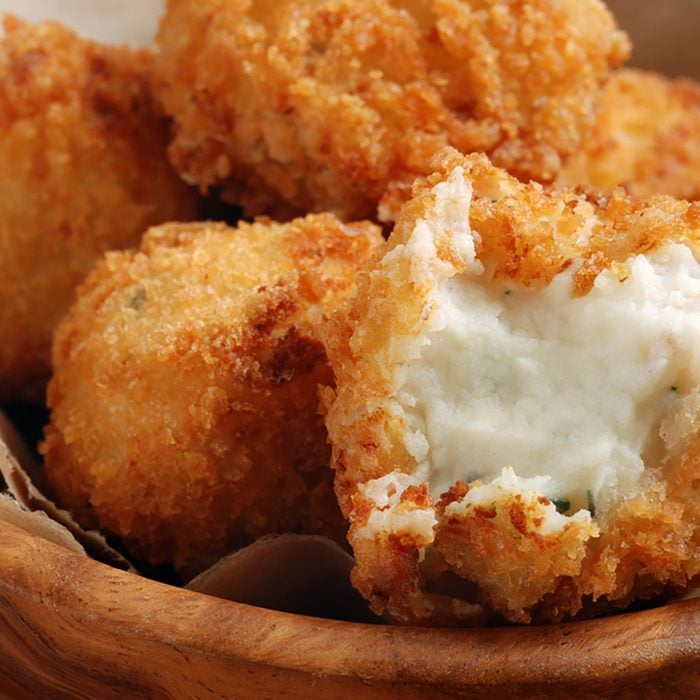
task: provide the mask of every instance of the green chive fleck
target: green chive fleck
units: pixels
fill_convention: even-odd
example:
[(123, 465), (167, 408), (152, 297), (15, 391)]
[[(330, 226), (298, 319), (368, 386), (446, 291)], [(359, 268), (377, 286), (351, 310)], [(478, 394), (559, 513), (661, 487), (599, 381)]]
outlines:
[(506, 289), (504, 293), (507, 297), (508, 296), (512, 295), (512, 290), (508, 289)]
[(146, 290), (143, 287), (139, 287), (135, 292), (131, 298), (129, 305), (131, 308), (137, 311), (140, 311), (144, 304), (147, 298)]
[(670, 386), (668, 390), (674, 393), (677, 393), (678, 391), (678, 387), (676, 386)]
[(588, 510), (590, 511), (592, 517), (595, 517), (596, 513), (596, 508), (594, 498), (592, 493), (589, 489), (587, 491)]
[(567, 512), (571, 507), (570, 500), (562, 498), (550, 498), (551, 503), (554, 505), (558, 513), (563, 514)]

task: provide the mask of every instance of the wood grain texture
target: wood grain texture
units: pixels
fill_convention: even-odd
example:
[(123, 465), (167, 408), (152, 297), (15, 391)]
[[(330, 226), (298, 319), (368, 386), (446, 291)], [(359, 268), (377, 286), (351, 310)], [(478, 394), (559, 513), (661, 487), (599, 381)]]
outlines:
[(91, 698), (373, 698), (470, 697), (549, 698), (573, 693), (575, 697), (641, 697), (700, 697), (700, 599), (648, 611), (593, 621), (545, 627), (466, 630), (447, 630), (383, 627), (302, 617), (246, 606), (159, 584), (81, 557), (0, 522), (0, 691), (12, 697)]

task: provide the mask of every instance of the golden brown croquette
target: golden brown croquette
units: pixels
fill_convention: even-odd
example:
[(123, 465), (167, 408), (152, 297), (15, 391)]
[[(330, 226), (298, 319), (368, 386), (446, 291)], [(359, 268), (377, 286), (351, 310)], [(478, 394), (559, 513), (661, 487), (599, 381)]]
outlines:
[(480, 156), (463, 156), (447, 150), (435, 164), (436, 173), (417, 183), (384, 253), (360, 274), (357, 294), (327, 326), (328, 353), (337, 386), (324, 392), (338, 494), (357, 561), (352, 580), (378, 613), (386, 610), (401, 622), (444, 623), (472, 618), (476, 602), (512, 621), (557, 620), (577, 614), (590, 601), (620, 606), (684, 584), (699, 572), (700, 396), (700, 205), (661, 196), (638, 201), (619, 191), (603, 197), (521, 183)]
[(173, 562), (184, 573), (197, 571), (220, 556), (269, 532), (324, 533), (342, 540), (344, 529), (333, 493), (326, 432), (318, 410), (317, 384), (331, 379), (319, 333), (323, 320), (353, 289), (356, 270), (382, 242), (378, 229), (369, 223), (343, 224), (330, 215), (313, 215), (284, 225), (272, 223), (241, 224), (235, 230), (222, 224), (169, 224), (146, 233), (140, 250), (108, 253), (79, 289), (77, 302), (58, 328), (53, 349), (54, 375), (47, 391), (51, 417), (43, 447), (46, 473), (61, 501), (85, 526), (99, 526), (122, 539), (133, 556), (154, 564)]
[(166, 155), (167, 126), (150, 93), (149, 78), (153, 57), (145, 52), (105, 46), (84, 40), (57, 23), (28, 25), (11, 18), (5, 21), (6, 36), (0, 40), (0, 275), (0, 402), (19, 399), (41, 401), (50, 371), (51, 332), (74, 299), (74, 289), (104, 250), (136, 245), (148, 225), (195, 216), (195, 197), (170, 168)]

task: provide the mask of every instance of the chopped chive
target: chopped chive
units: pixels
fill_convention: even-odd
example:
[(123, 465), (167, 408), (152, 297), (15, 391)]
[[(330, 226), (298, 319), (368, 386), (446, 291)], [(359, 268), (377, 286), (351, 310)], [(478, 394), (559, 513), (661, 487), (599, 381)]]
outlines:
[(592, 493), (589, 489), (587, 491), (588, 510), (590, 511), (592, 517), (595, 517), (596, 513), (596, 508), (594, 498)]
[(132, 309), (139, 311), (145, 303), (147, 296), (146, 291), (143, 287), (139, 287), (132, 296), (129, 305)]
[(558, 513), (563, 514), (567, 512), (570, 508), (571, 504), (570, 500), (562, 498), (549, 498), (550, 502), (554, 505)]
[(678, 391), (678, 387), (673, 385), (669, 387), (669, 391), (674, 392), (672, 393), (677, 393)]
[(504, 292), (505, 295), (508, 296), (512, 295), (512, 290), (508, 289), (507, 288)]

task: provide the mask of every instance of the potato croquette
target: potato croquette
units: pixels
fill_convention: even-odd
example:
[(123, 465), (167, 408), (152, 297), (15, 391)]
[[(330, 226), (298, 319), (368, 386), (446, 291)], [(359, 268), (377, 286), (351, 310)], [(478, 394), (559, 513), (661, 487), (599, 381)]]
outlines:
[(331, 379), (319, 333), (321, 322), (352, 291), (357, 267), (383, 242), (378, 228), (368, 223), (342, 224), (330, 215), (316, 215), (283, 225), (270, 223), (242, 224), (236, 230), (214, 223), (170, 224), (148, 230), (139, 251), (108, 252), (79, 288), (78, 299), (57, 330), (53, 351), (55, 373), (47, 389), (51, 418), (43, 445), (46, 475), (61, 500), (86, 527), (99, 526), (122, 539), (133, 557), (153, 564), (172, 563), (182, 572), (194, 573), (227, 552), (270, 532), (308, 532), (343, 538), (345, 529), (333, 492), (326, 432), (318, 408), (318, 384)]
[(481, 155), (464, 157), (448, 149), (435, 164), (436, 172), (416, 185), (384, 253), (359, 275), (357, 295), (327, 325), (327, 350), (337, 385), (324, 393), (338, 495), (356, 557), (353, 581), (377, 612), (386, 611), (403, 623), (448, 623), (471, 617), (474, 602), (514, 622), (559, 621), (596, 605), (611, 608), (685, 585), (700, 569), (700, 205), (661, 196), (636, 201), (620, 190), (605, 198), (518, 182)]
[(584, 185), (608, 191), (619, 185), (635, 196), (645, 197), (660, 193), (690, 200), (700, 199), (700, 84), (687, 79), (671, 80), (653, 73), (630, 69), (616, 73), (607, 84), (602, 108), (592, 132), (584, 142), (584, 148), (567, 165), (560, 175), (559, 183), (570, 186)]
[(78, 38), (73, 32), (57, 24), (26, 25), (12, 18), (5, 20), (6, 36), (0, 40), (0, 275), (0, 401), (41, 399), (49, 373), (52, 330), (73, 301), (74, 289), (104, 250), (136, 245), (144, 229), (167, 220), (193, 218), (196, 198), (171, 169), (166, 156), (167, 126), (148, 89), (152, 58), (148, 53), (100, 45)]
[(416, 174), (425, 175), (430, 157), (447, 144), (466, 152), (483, 152), (521, 178), (549, 181), (557, 175), (564, 158), (576, 150), (595, 113), (608, 72), (626, 58), (629, 44), (603, 3), (593, 0), (292, 0), (170, 0), (160, 28), (157, 91), (176, 126), (170, 150), (171, 161), (186, 180), (206, 191), (216, 187), (227, 201), (244, 206), (248, 213), (331, 211), (344, 218), (374, 218), (381, 198), (380, 219), (391, 221)]

